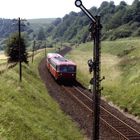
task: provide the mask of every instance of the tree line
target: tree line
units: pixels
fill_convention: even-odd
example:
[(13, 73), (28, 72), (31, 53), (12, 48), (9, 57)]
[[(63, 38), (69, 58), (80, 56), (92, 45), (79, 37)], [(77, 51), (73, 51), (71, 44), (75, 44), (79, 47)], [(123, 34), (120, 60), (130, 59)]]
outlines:
[[(11, 19), (8, 19), (0, 18), (0, 38), (4, 38), (9, 36), (11, 33), (16, 32), (17, 32), (18, 28), (18, 23)], [(28, 21), (25, 27), (24, 25), (21, 29), (22, 32), (25, 31), (29, 34), (33, 32), (34, 31), (30, 28), (30, 24)]]
[[(133, 5), (128, 5), (125, 1), (121, 1), (119, 5), (116, 6), (113, 1), (108, 2), (106, 1), (102, 2), (102, 3), (99, 8), (95, 7), (92, 7), (89, 11), (94, 15), (92, 16), (99, 15), (101, 16), (101, 22), (103, 26), (102, 33), (102, 39), (114, 40), (120, 38), (128, 37), (133, 36), (140, 36), (140, 1), (138, 0), (134, 0), (132, 4)], [(47, 37), (51, 37), (54, 40), (61, 40), (69, 42), (84, 42), (89, 40), (89, 32), (88, 30), (90, 21), (89, 20), (87, 16), (82, 12), (76, 13), (77, 12), (72, 12), (62, 17), (64, 18), (58, 18), (47, 27), (45, 32)]]

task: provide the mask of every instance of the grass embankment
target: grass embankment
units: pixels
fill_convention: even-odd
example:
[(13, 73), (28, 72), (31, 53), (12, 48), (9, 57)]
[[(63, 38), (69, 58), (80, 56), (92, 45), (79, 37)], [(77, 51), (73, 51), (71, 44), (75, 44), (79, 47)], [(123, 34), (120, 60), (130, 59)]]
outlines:
[[(102, 83), (104, 90), (102, 91), (102, 95), (109, 101), (111, 101), (118, 106), (132, 114), (140, 117), (140, 41), (137, 39), (123, 39), (125, 40), (110, 41), (106, 41), (102, 42), (102, 62), (101, 60), (102, 66), (101, 65), (102, 71), (102, 76), (105, 76), (106, 78)], [(92, 76), (92, 74), (89, 74), (88, 70), (87, 61), (88, 59), (92, 58), (92, 43), (85, 43), (87, 44), (82, 44), (72, 52), (69, 56), (70, 57), (77, 63), (78, 67), (78, 73), (77, 77), (79, 81), (80, 81), (87, 87)]]
[[(38, 65), (42, 57), (41, 52), (35, 56), (34, 64), (30, 64), (29, 66), (23, 65), (23, 76), (22, 83), (19, 83), (18, 66), (14, 68), (9, 70), (0, 76), (0, 139), (3, 140), (82, 140), (84, 136), (80, 132), (70, 118), (63, 113), (60, 109), (58, 104), (49, 96), (43, 83), (39, 78), (38, 69)], [(44, 56), (44, 51), (43, 54)]]

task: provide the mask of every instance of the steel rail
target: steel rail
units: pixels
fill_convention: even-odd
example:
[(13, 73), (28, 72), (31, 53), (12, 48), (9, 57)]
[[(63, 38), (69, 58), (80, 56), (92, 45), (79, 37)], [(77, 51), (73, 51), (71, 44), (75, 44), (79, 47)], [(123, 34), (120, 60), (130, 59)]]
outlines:
[[(112, 116), (119, 121), (124, 124), (131, 129), (140, 135), (140, 131), (139, 133), (136, 129), (133, 128), (123, 121), (115, 116), (115, 115), (110, 112), (102, 106), (99, 107), (102, 109)], [(75, 89), (81, 93), (81, 94), (92, 102), (92, 99), (85, 94), (83, 94), (85, 93), (79, 90), (81, 89), (78, 89), (78, 88), (74, 86)]]
[[(100, 108), (110, 115), (110, 116), (114, 118), (121, 123), (123, 124), (121, 125), (124, 125), (132, 131), (133, 131), (139, 135), (140, 135), (140, 131), (139, 133), (137, 130), (130, 126), (126, 123), (122, 121), (122, 120), (118, 118), (102, 106), (100, 106)], [(89, 108), (86, 104), (73, 94), (72, 93), (71, 91), (64, 86), (63, 87), (64, 89), (72, 95), (70, 96), (72, 96), (81, 104), (88, 110), (92, 113), (93, 113), (93, 110)], [(105, 123), (112, 129), (115, 131), (121, 136), (127, 140), (129, 140), (129, 138), (123, 134), (113, 126), (107, 122), (104, 118), (100, 116), (100, 119)], [(82, 95), (86, 98), (92, 103), (93, 103), (92, 99), (89, 97), (83, 92), (75, 86), (72, 87), (76, 90)]]

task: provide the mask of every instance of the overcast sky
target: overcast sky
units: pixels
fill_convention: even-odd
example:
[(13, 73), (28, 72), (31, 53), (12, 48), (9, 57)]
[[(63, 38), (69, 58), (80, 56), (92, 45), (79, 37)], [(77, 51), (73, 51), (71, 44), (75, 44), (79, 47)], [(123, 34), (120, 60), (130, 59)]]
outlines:
[[(81, 10), (74, 5), (75, 0), (0, 0), (0, 18), (17, 18), (19, 17), (28, 19), (37, 18), (51, 18), (62, 17), (72, 11), (76, 11), (77, 12)], [(83, 5), (88, 9), (92, 7), (93, 6), (99, 7), (102, 2), (106, 0), (82, 0)], [(132, 4), (133, 0), (126, 0), (124, 1), (128, 4)], [(115, 4), (117, 5), (123, 0), (114, 0)], [(109, 1), (111, 0), (107, 0), (105, 1)]]

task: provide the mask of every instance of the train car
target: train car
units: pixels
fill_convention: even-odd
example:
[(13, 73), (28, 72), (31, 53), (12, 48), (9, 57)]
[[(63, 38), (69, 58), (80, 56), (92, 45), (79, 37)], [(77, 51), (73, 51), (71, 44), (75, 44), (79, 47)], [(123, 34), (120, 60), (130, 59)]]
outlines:
[(54, 57), (62, 57), (60, 54), (56, 53), (48, 53), (47, 55), (46, 62), (47, 68), (50, 69), (50, 59)]
[(47, 68), (48, 68), (50, 72), (56, 80), (61, 80), (65, 79), (74, 80), (76, 79), (76, 64), (73, 62), (65, 58), (59, 54), (55, 53), (49, 53), (47, 56)]

